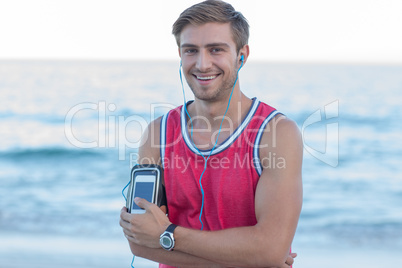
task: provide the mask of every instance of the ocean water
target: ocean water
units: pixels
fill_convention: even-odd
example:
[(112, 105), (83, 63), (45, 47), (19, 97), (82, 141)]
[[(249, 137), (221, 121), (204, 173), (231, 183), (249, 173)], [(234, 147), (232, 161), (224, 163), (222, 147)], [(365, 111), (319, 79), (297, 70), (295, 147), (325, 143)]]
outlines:
[[(177, 62), (85, 61), (0, 61), (0, 261), (1, 267), (21, 267), (29, 263), (30, 267), (93, 267), (129, 267), (131, 255), (118, 223), (120, 210), (124, 203), (121, 191), (128, 181), (130, 169), (135, 161), (140, 135), (148, 122), (183, 102)], [(396, 253), (402, 249), (402, 66), (369, 65), (276, 64), (249, 61), (240, 74), (241, 89), (250, 97), (258, 97), (296, 121), (302, 131), (305, 148), (303, 168), (304, 198), (303, 208), (293, 246), (296, 252), (304, 248), (321, 249), (381, 249)], [(139, 259), (136, 267), (153, 267)], [(191, 92), (186, 88), (187, 99), (191, 99)]]

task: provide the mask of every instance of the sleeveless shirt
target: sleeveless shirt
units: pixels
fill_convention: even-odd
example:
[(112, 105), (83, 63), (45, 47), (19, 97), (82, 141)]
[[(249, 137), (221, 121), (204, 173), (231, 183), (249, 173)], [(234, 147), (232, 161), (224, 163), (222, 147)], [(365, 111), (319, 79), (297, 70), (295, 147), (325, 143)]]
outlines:
[[(255, 193), (257, 184), (262, 171), (262, 167), (259, 155), (259, 147), (263, 131), (269, 131), (266, 126), (279, 112), (272, 107), (254, 98), (251, 107), (246, 116), (240, 124), (225, 141), (215, 147), (213, 151), (209, 150), (197, 150), (192, 141), (191, 135), (187, 131), (185, 109), (181, 106), (170, 111), (162, 117), (160, 138), (162, 163), (164, 171), (164, 179), (168, 208), (168, 217), (171, 222), (180, 226), (195, 229), (212, 230), (218, 230), (243, 226), (251, 226), (257, 223), (255, 212)], [(200, 177), (206, 163), (200, 153), (206, 158), (211, 154), (207, 162), (207, 167), (200, 181)], [(160, 267), (166, 268), (171, 266), (161, 264)], [(201, 222), (199, 216), (202, 208)], [(204, 193), (203, 199), (202, 189)]]

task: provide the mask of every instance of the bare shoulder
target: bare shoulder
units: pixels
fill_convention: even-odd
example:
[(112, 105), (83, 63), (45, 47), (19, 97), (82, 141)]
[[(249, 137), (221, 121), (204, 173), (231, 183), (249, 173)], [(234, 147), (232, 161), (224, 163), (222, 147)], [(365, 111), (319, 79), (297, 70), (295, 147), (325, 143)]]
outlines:
[(277, 115), (272, 122), (269, 123), (273, 124), (272, 128), (275, 131), (271, 134), (276, 135), (276, 139), (278, 142), (282, 142), (286, 143), (290, 142), (293, 143), (297, 143), (301, 142), (301, 136), (300, 131), (296, 123), (292, 120), (283, 115)]
[(145, 129), (141, 139), (141, 143), (138, 152), (139, 156), (138, 163), (145, 164), (156, 164), (161, 165), (160, 148), (160, 130), (161, 116), (148, 124), (147, 128)]
[(301, 166), (303, 150), (303, 144), (300, 131), (296, 123), (292, 120), (283, 115), (276, 115), (269, 123), (264, 131), (260, 145), (260, 157), (265, 158), (269, 157), (271, 160), (273, 157), (277, 160), (281, 160), (285, 163), (290, 164), (294, 169), (300, 170)]

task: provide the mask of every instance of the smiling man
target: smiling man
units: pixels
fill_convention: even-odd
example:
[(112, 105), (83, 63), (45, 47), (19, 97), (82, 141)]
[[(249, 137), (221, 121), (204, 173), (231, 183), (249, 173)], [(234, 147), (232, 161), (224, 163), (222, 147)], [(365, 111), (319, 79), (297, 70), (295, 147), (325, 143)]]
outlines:
[[(181, 56), (187, 82), (192, 90), (196, 99), (207, 101), (222, 101), (225, 96), (228, 97), (236, 80), (238, 65), (237, 56), (238, 52), (232, 37), (230, 24), (207, 23), (203, 25), (197, 26), (191, 24), (184, 27), (180, 35), (179, 54)], [(248, 46), (242, 48), (242, 55), (248, 55)]]
[[(194, 95), (194, 100), (172, 110), (163, 117), (151, 122), (143, 138), (143, 144), (139, 150), (141, 164), (156, 164), (162, 166), (166, 191), (168, 214), (144, 199), (137, 198), (135, 203), (147, 211), (143, 214), (129, 214), (123, 207), (120, 222), (133, 254), (161, 263), (161, 267), (290, 267), (296, 254), (290, 252), (302, 205), (302, 182), (301, 177), (302, 155), (302, 141), (296, 124), (268, 105), (255, 98), (249, 98), (240, 90), (239, 71), (246, 63), (249, 55), (248, 39), (249, 35), (248, 23), (241, 13), (234, 10), (230, 4), (217, 0), (210, 0), (192, 6), (183, 12), (173, 26), (173, 33), (177, 42), (184, 76)], [(273, 164), (275, 159), (281, 160), (279, 165)]]

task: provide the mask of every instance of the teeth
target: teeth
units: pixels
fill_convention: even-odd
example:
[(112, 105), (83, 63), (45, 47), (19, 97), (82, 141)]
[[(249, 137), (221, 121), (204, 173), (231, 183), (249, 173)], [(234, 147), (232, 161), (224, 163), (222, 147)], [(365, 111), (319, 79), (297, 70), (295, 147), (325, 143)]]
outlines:
[(201, 77), (197, 76), (197, 79), (202, 80), (210, 80), (215, 78), (216, 76)]

